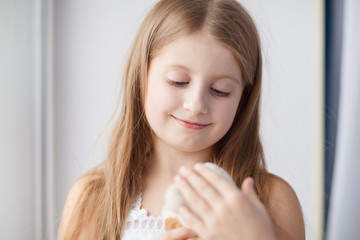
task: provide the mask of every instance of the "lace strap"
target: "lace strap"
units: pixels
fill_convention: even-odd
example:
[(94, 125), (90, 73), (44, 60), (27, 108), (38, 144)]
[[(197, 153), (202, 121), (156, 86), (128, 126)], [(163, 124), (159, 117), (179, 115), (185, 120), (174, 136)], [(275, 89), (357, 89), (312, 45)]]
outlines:
[(143, 208), (141, 208), (142, 204), (142, 192), (140, 192), (135, 201), (131, 206), (131, 209), (126, 221), (125, 231), (132, 231), (144, 233), (149, 232), (164, 232), (165, 227), (163, 222), (161, 216), (157, 216), (149, 215), (147, 210)]

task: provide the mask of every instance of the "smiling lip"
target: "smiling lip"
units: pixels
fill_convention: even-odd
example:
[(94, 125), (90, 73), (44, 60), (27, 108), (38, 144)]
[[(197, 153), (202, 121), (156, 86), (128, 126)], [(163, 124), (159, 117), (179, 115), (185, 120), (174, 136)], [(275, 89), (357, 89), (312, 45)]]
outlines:
[(180, 125), (186, 128), (187, 128), (195, 130), (200, 130), (206, 127), (211, 124), (207, 124), (192, 122), (183, 120), (175, 117), (176, 116), (171, 115)]

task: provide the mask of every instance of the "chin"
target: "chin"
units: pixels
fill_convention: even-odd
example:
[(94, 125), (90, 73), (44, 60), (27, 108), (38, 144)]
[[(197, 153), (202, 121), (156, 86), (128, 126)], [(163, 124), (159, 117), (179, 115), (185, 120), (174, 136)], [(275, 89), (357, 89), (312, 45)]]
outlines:
[(181, 144), (177, 145), (173, 145), (173, 148), (177, 150), (178, 151), (186, 153), (195, 153), (209, 150), (210, 149), (212, 145), (204, 145), (186, 144)]

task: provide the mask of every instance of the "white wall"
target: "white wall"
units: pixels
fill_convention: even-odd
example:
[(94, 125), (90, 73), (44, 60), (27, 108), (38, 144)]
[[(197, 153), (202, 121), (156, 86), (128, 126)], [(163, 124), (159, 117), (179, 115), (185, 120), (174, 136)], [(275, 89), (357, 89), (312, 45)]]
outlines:
[(54, 90), (55, 127), (54, 131), (55, 141), (55, 202), (56, 214), (54, 218), (59, 218), (68, 190), (78, 177), (103, 159), (104, 148), (103, 143), (104, 136), (100, 136), (99, 142), (97, 139), (102, 132), (114, 109), (117, 98), (121, 77), (121, 70), (124, 62), (126, 53), (136, 32), (145, 14), (155, 1), (133, 1), (129, 4), (115, 0), (103, 1), (78, 1), (64, 0), (55, 2), (54, 7)]
[(262, 39), (264, 54), (264, 75), (262, 109), (262, 133), (266, 157), (270, 171), (286, 179), (293, 187), (297, 193), (303, 208), (308, 239), (320, 239), (321, 235), (322, 215), (323, 179), (323, 146), (323, 71), (323, 35), (324, 31), (322, 21), (323, 7), (320, 1), (311, 1), (255, 0), (249, 1), (243, 0), (256, 20)]
[(35, 209), (35, 198), (34, 194), (35, 189), (34, 168), (34, 146), (35, 134), (33, 130), (35, 116), (34, 111), (34, 94), (36, 86), (34, 86), (34, 67), (33, 62), (34, 58), (33, 45), (33, 1), (22, 0), (0, 1), (0, 186), (1, 192), (0, 203), (0, 239), (35, 239), (36, 229), (34, 224), (36, 220)]

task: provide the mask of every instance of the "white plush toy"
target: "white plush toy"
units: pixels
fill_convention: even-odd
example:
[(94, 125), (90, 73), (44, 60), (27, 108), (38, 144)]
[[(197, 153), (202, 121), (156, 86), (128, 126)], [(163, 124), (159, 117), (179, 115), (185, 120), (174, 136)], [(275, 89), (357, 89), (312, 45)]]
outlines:
[[(176, 185), (172, 183), (168, 188), (165, 194), (165, 203), (162, 209), (162, 218), (165, 224), (165, 229), (168, 230), (184, 226), (185, 227), (192, 228), (186, 224), (181, 218), (179, 213), (179, 209), (181, 205), (187, 206), (183, 198), (177, 189)], [(230, 176), (225, 170), (218, 166), (209, 162), (204, 164), (207, 167), (216, 172), (222, 176), (230, 182), (234, 184), (233, 180)]]

